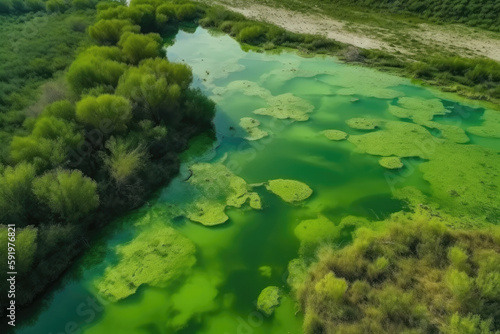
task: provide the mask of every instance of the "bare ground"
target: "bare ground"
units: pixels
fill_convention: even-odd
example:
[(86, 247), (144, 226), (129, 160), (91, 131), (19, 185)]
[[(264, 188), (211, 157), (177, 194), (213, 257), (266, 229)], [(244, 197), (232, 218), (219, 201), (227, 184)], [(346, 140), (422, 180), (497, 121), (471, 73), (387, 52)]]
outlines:
[(364, 24), (344, 21), (333, 18), (317, 12), (313, 15), (248, 1), (232, 0), (222, 0), (210, 1), (204, 0), (211, 4), (218, 3), (233, 11), (238, 12), (251, 19), (271, 23), (292, 32), (322, 35), (334, 40), (366, 49), (379, 49), (411, 56), (413, 54), (426, 52), (474, 57), (486, 57), (500, 62), (500, 34), (494, 33), (460, 25), (442, 25), (420, 24), (411, 26), (401, 25), (400, 29), (388, 29), (368, 23)]

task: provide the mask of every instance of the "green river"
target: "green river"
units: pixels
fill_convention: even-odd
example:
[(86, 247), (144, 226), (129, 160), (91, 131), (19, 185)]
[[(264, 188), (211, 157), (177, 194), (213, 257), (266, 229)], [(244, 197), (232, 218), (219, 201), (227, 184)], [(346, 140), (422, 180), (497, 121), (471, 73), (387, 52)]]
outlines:
[[(392, 213), (407, 209), (406, 203), (394, 195), (409, 185), (444, 209), (461, 207), (461, 199), (471, 204), (461, 212), (465, 224), (473, 224), (475, 215), (483, 215), (482, 220), (490, 222), (498, 218), (496, 188), (500, 183), (498, 112), (412, 83), (408, 80), (371, 69), (344, 64), (331, 57), (302, 57), (293, 52), (272, 53), (246, 52), (232, 38), (197, 28), (195, 32), (179, 32), (173, 44), (167, 48), (168, 60), (187, 64), (193, 68), (194, 84), (218, 104), (215, 122), (216, 140), (201, 135), (193, 140), (190, 149), (183, 154), (180, 175), (155, 194), (146, 205), (109, 224), (72, 268), (33, 305), (19, 315), (23, 320), (15, 329), (18, 334), (80, 333), (89, 334), (137, 334), (192, 333), (215, 334), (251, 333), (300, 333), (302, 319), (289, 292), (286, 280), (288, 262), (309, 250), (300, 246), (302, 241), (311, 241), (323, 234), (335, 233), (338, 244), (349, 242), (348, 233), (332, 232), (343, 218), (377, 221), (384, 220)], [(271, 317), (256, 310), (256, 300), (266, 286), (278, 286), (283, 292), (281, 302)], [(322, 219), (332, 225), (305, 225), (300, 222)], [(269, 180), (300, 180), (277, 182), (277, 191), (272, 191)], [(490, 183), (482, 189), (479, 179)], [(381, 156), (392, 157), (381, 161)]]

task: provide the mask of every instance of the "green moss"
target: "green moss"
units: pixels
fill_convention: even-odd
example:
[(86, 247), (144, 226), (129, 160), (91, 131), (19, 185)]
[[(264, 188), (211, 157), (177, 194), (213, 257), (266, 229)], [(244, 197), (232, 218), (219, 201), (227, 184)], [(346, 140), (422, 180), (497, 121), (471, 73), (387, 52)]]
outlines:
[(480, 126), (468, 127), (467, 131), (478, 136), (496, 138), (500, 138), (500, 111), (489, 109), (484, 112), (482, 118), (484, 123)]
[(234, 207), (239, 208), (248, 202), (250, 207), (254, 209), (259, 209), (262, 207), (260, 199), (257, 193), (248, 191), (248, 185), (242, 178), (235, 175), (225, 166), (221, 163), (199, 163), (191, 166), (192, 175), (188, 182), (195, 187), (198, 193), (198, 198), (186, 208), (186, 216), (191, 220), (207, 226), (211, 226), (221, 224), (227, 221), (228, 217), (225, 213), (226, 207)]
[(262, 290), (258, 298), (257, 303), (257, 309), (262, 312), (266, 315), (269, 316), (273, 314), (274, 310), (280, 303), (281, 292), (279, 288), (275, 286), (269, 286)]
[(348, 136), (348, 134), (342, 131), (338, 130), (326, 130), (322, 132), (327, 139), (334, 141), (338, 141), (346, 139)]
[(195, 247), (190, 240), (184, 237), (171, 227), (159, 226), (141, 233), (129, 243), (117, 248), (117, 253), (121, 259), (118, 263), (106, 269), (103, 276), (96, 283), (99, 293), (112, 301), (120, 300), (134, 294), (139, 287), (144, 284), (159, 287), (165, 287), (172, 281), (186, 273), (196, 263), (195, 252)]
[(308, 185), (299, 181), (291, 180), (279, 179), (274, 180), (270, 180), (266, 185), (266, 189), (277, 195), (282, 198), (286, 202), (291, 203), (303, 201), (311, 196), (313, 191)]
[(400, 158), (396, 157), (386, 157), (379, 159), (379, 164), (383, 167), (389, 169), (398, 169), (403, 167), (404, 166)]
[(443, 140), (433, 137), (426, 129), (419, 125), (405, 122), (392, 121), (385, 123), (383, 129), (365, 134), (361, 135), (352, 135), (347, 139), (356, 146), (360, 152), (382, 156), (413, 157), (429, 158), (434, 152), (434, 147), (443, 142)]
[(334, 239), (339, 237), (340, 233), (340, 229), (332, 222), (327, 218), (321, 215), (315, 219), (305, 220), (301, 221), (294, 230), (294, 234), (299, 240), (307, 242), (317, 242), (321, 240), (328, 239)]
[(239, 125), (248, 133), (248, 136), (244, 139), (251, 140), (257, 140), (262, 138), (268, 136), (268, 132), (263, 130), (259, 128), (260, 124), (261, 123), (257, 120), (253, 118), (247, 117), (245, 117), (240, 119)]
[(346, 124), (350, 127), (354, 129), (365, 130), (370, 130), (378, 128), (385, 122), (383, 121), (378, 119), (362, 118), (353, 118), (346, 121)]

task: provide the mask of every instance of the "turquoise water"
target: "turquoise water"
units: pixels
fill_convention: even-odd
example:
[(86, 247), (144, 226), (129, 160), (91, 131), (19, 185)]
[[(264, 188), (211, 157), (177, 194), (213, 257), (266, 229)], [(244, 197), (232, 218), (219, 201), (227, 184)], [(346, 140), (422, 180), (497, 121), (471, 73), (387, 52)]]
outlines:
[[(436, 100), (450, 113), (433, 117), (434, 122), (464, 129), (482, 124), (483, 107), (465, 105), (440, 97), (436, 92), (414, 85), (408, 80), (369, 69), (345, 65), (330, 57), (302, 58), (293, 53), (269, 54), (243, 51), (229, 36), (213, 35), (200, 27), (193, 34), (180, 31), (174, 44), (166, 50), (170, 61), (186, 63), (193, 68), (194, 84), (217, 103), (216, 140), (212, 141), (201, 136), (193, 141), (190, 151), (184, 154), (180, 175), (154, 196), (147, 205), (111, 223), (89, 250), (50, 291), (21, 315), (25, 319), (14, 333), (83, 333), (87, 334), (116, 333), (125, 334), (154, 333), (300, 333), (301, 315), (288, 292), (286, 281), (288, 262), (299, 255), (300, 242), (293, 230), (302, 221), (323, 215), (336, 224), (349, 215), (364, 217), (373, 221), (386, 219), (390, 214), (404, 209), (404, 204), (393, 196), (395, 190), (411, 185), (430, 197), (438, 194), (418, 168), (426, 159), (402, 155), (403, 170), (388, 170), (378, 164), (379, 156), (362, 153), (350, 140), (329, 141), (321, 131), (332, 129), (344, 131), (351, 136), (367, 134), (372, 130), (354, 129), (345, 123), (352, 118), (380, 119), (400, 123), (412, 123), (411, 118), (399, 117), (390, 112), (390, 106), (398, 105), (404, 96), (422, 101)], [(153, 236), (168, 225), (194, 245), (196, 262), (175, 278), (163, 281), (160, 273), (153, 284), (142, 284), (134, 293), (112, 303), (99, 292), (99, 282), (124, 261), (120, 246), (133, 244), (143, 236)], [(193, 205), (213, 192), (198, 189), (188, 182), (191, 167), (202, 162), (225, 166), (231, 174), (242, 178), (250, 189), (260, 197), (262, 208), (254, 210), (247, 206), (226, 208), (227, 222), (209, 227), (185, 218)], [(298, 180), (313, 189), (313, 195), (301, 203), (287, 203), (260, 184), (275, 179)], [(257, 311), (255, 304), (261, 290), (270, 285), (281, 287), (284, 296), (272, 317)], [(239, 124), (242, 117), (252, 117), (268, 135), (258, 140), (247, 140), (248, 134)], [(470, 141), (467, 145), (478, 145), (499, 150), (499, 139), (481, 137), (467, 133)], [(142, 265), (140, 253), (135, 260), (126, 264), (126, 268), (135, 270)], [(275, 116), (296, 118), (279, 118), (262, 114), (262, 110), (274, 106)], [(224, 193), (216, 193), (211, 203), (225, 202)], [(263, 275), (259, 267), (271, 267), (271, 275)], [(431, 131), (436, 138), (443, 138), (442, 131)]]

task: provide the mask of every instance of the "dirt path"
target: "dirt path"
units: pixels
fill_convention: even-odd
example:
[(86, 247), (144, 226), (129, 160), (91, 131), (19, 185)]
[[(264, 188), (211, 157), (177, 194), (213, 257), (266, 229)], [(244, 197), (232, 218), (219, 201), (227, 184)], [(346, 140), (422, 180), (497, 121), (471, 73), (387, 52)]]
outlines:
[[(407, 55), (425, 52), (445, 52), (465, 56), (483, 56), (500, 61), (500, 34), (496, 34), (458, 25), (451, 25), (441, 26), (425, 24), (419, 24), (417, 28), (404, 27), (400, 30), (395, 32), (391, 30), (367, 24), (349, 23), (319, 14), (315, 15), (306, 14), (282, 8), (277, 8), (248, 1), (243, 2), (236, 0), (221, 0), (215, 1), (233, 11), (238, 12), (249, 18), (274, 24), (292, 32), (322, 35), (334, 40), (366, 49), (380, 49), (395, 52), (400, 52)], [(213, 5), (214, 1), (207, 1)]]

